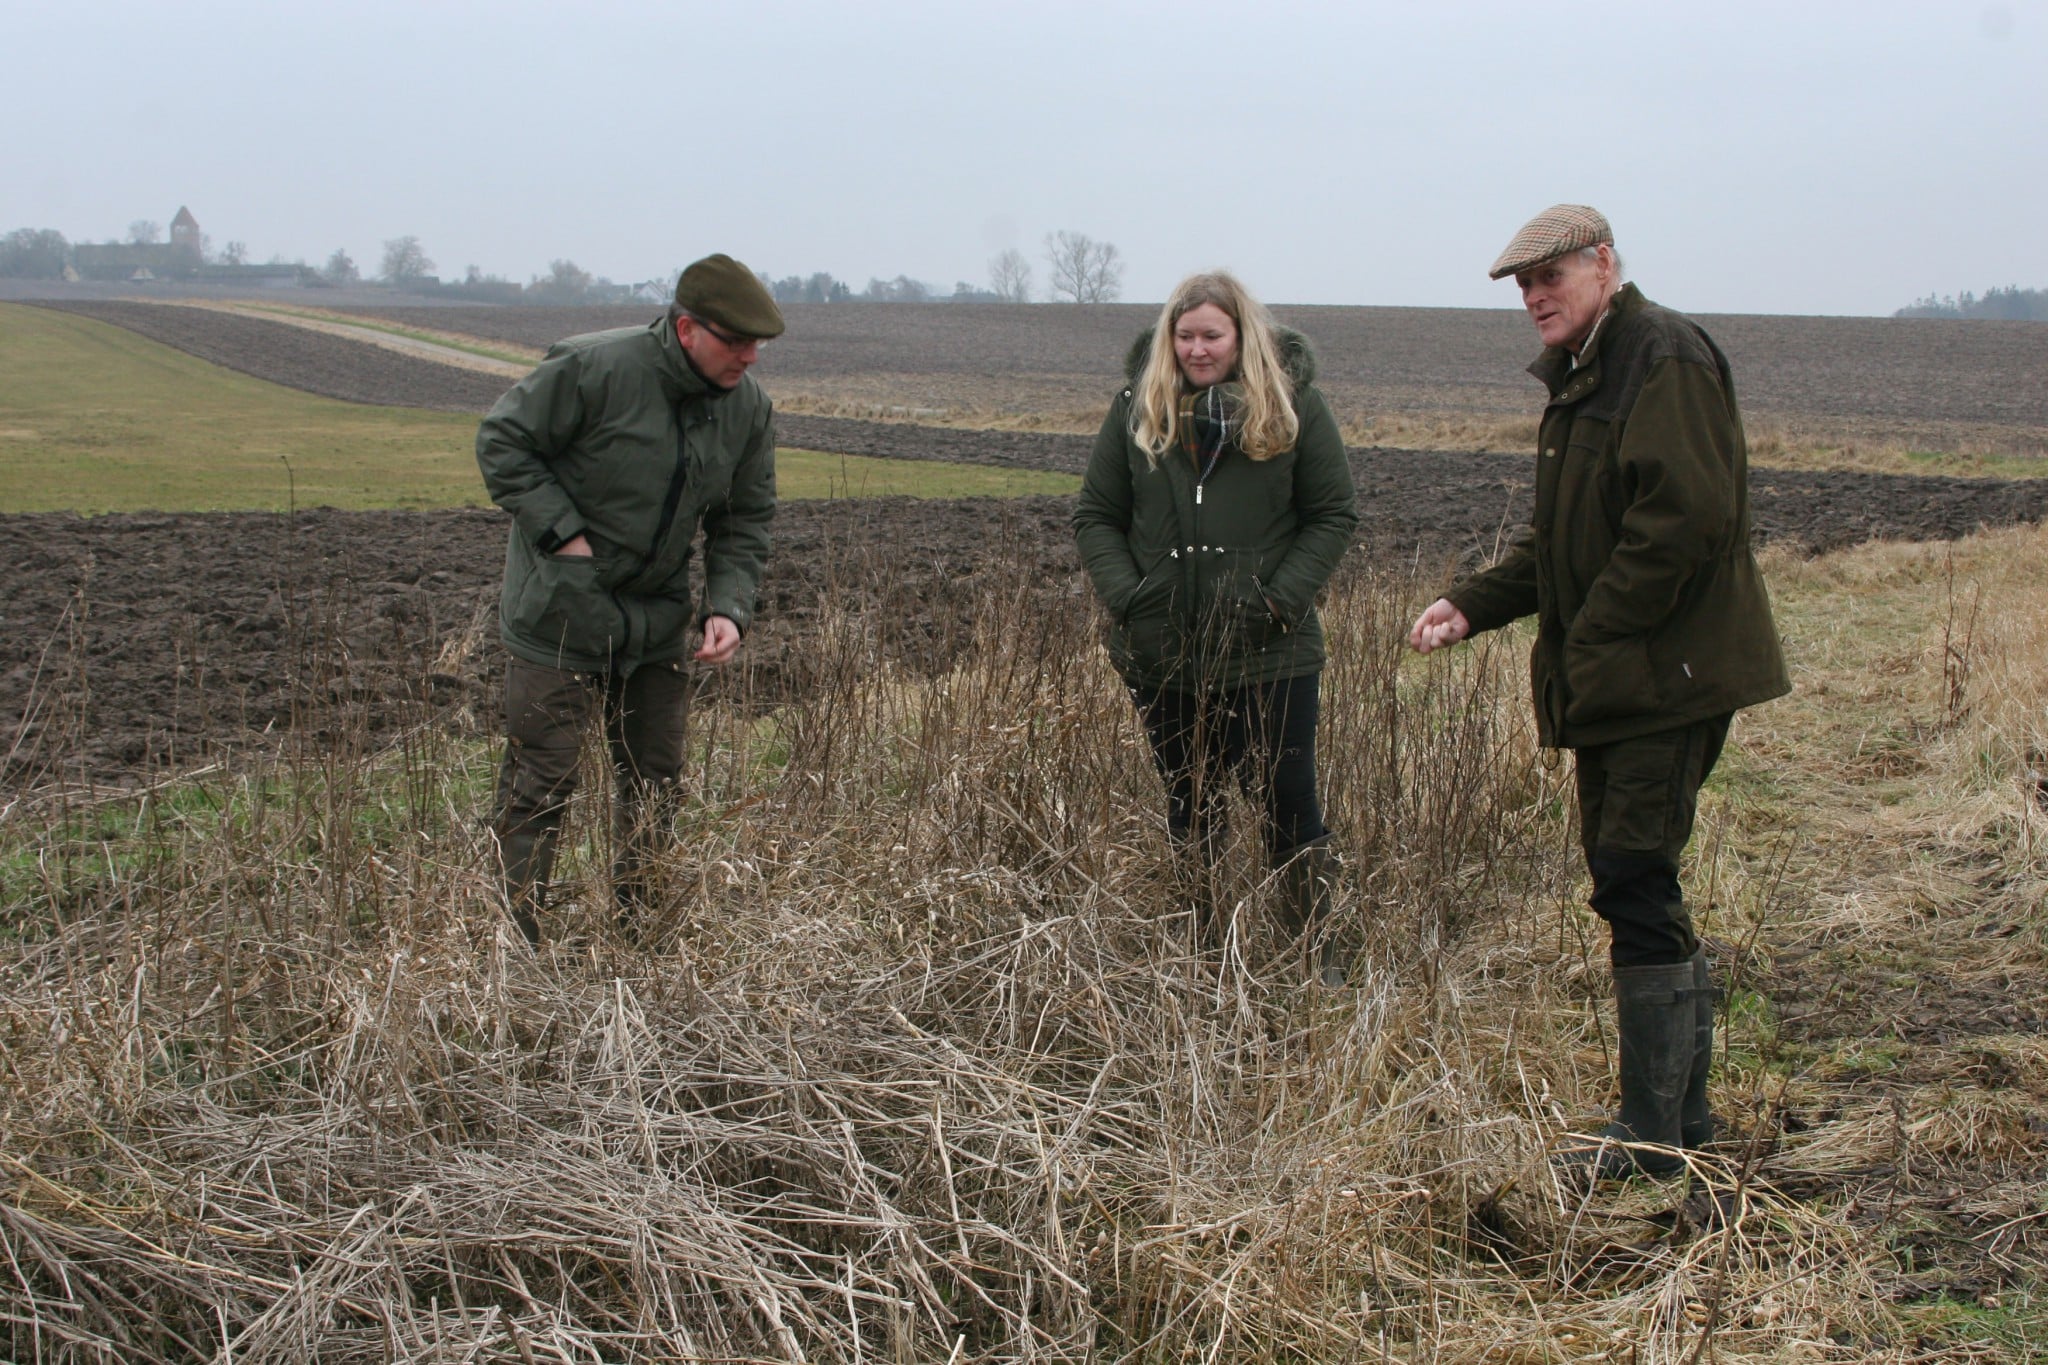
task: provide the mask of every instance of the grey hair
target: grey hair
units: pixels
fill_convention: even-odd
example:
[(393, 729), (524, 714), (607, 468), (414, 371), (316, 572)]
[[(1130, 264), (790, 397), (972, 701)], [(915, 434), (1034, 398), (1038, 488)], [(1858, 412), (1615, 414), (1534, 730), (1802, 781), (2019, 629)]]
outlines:
[(1600, 246), (1604, 245), (1608, 248), (1613, 265), (1615, 279), (1617, 284), (1626, 281), (1627, 277), (1623, 258), (1611, 241), (1580, 248), (1577, 254), (1582, 258), (1591, 262), (1597, 262)]

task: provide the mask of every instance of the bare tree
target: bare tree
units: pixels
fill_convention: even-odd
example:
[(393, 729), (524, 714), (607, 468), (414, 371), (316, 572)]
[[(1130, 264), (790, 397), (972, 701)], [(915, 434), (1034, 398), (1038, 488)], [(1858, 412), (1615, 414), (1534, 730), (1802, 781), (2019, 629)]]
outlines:
[(1046, 237), (1045, 244), (1050, 270), (1049, 286), (1053, 295), (1079, 303), (1113, 302), (1120, 294), (1122, 264), (1119, 251), (1113, 243), (1095, 241), (1084, 233), (1062, 230)]
[(231, 239), (221, 251), (221, 262), (227, 265), (236, 266), (246, 264), (248, 257), (248, 249), (244, 242)]
[(1032, 268), (1026, 257), (1017, 249), (1009, 248), (990, 260), (989, 278), (992, 291), (1004, 302), (1017, 303), (1030, 303), (1032, 292)]
[(408, 235), (383, 241), (383, 254), (382, 279), (394, 285), (409, 283), (430, 274), (435, 268), (435, 263), (427, 257), (416, 236)]
[(527, 287), (526, 293), (535, 300), (552, 304), (576, 304), (584, 301), (594, 282), (592, 275), (567, 258), (551, 260), (549, 275), (542, 277), (534, 277)]
[(139, 219), (130, 223), (128, 230), (130, 243), (137, 245), (150, 245), (160, 243), (162, 234), (162, 225), (153, 220)]
[(329, 282), (336, 285), (355, 283), (360, 277), (357, 265), (343, 248), (337, 248), (330, 257), (322, 273)]

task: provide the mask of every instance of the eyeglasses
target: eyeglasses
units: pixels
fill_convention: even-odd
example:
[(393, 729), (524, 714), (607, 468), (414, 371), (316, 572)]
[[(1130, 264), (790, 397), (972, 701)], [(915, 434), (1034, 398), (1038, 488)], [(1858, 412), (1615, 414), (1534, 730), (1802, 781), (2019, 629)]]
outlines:
[(712, 336), (729, 349), (738, 352), (749, 348), (764, 349), (769, 345), (768, 340), (729, 333), (696, 315), (685, 314), (690, 317), (694, 324)]

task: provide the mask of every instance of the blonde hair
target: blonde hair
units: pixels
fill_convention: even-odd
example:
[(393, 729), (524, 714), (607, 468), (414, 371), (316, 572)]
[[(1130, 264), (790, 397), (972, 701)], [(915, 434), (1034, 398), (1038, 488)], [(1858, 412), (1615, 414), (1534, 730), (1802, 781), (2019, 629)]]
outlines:
[(1134, 386), (1133, 436), (1154, 465), (1176, 442), (1179, 399), (1188, 388), (1174, 351), (1173, 330), (1187, 312), (1211, 304), (1229, 316), (1238, 332), (1237, 376), (1244, 392), (1242, 422), (1235, 444), (1252, 460), (1265, 460), (1292, 448), (1299, 434), (1299, 420), (1293, 405), (1293, 382), (1284, 364), (1276, 337), (1277, 325), (1267, 310), (1229, 272), (1213, 271), (1187, 277), (1171, 293), (1154, 328), (1148, 356)]

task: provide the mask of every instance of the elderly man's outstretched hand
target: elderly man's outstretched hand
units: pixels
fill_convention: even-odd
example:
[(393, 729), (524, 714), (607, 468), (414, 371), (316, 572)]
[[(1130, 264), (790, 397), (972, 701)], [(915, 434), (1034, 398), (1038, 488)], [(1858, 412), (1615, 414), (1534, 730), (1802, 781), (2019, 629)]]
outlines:
[(1409, 641), (1412, 648), (1420, 653), (1427, 654), (1435, 649), (1457, 643), (1470, 633), (1469, 622), (1463, 613), (1447, 599), (1440, 598), (1423, 611), (1411, 630)]

